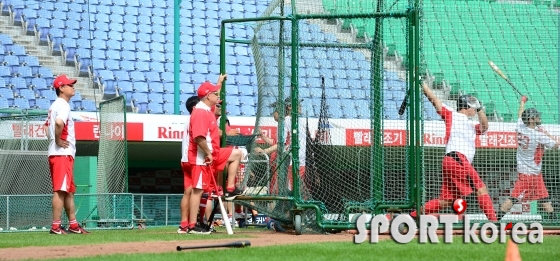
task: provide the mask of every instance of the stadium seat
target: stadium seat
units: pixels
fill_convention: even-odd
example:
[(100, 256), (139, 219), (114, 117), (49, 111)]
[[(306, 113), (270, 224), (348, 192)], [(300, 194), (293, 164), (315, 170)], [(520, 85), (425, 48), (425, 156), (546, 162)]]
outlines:
[(2, 97), (0, 97), (0, 109), (6, 109), (10, 107), (10, 104), (8, 100)]
[(13, 103), (13, 107), (15, 108), (22, 109), (30, 109), (31, 107), (28, 100), (24, 98), (15, 98)]
[(163, 109), (162, 104), (156, 103), (149, 103), (147, 108), (146, 112), (152, 114), (162, 114), (164, 113)]
[(93, 112), (98, 110), (97, 109), (95, 102), (92, 100), (82, 100), (82, 110), (89, 112)]
[(148, 97), (147, 98), (149, 103), (159, 103), (163, 104), (164, 102), (163, 94), (162, 93), (158, 93), (152, 92), (153, 93), (148, 93)]
[(239, 106), (233, 105), (226, 105), (226, 111), (227, 115), (236, 116), (241, 116), (241, 111)]
[(48, 110), (50, 108), (51, 102), (50, 100), (43, 98), (39, 98), (35, 100), (35, 108), (37, 109), (44, 110)]
[(255, 116), (255, 108), (254, 106), (242, 105), (240, 109), (241, 111), (241, 115), (244, 116)]

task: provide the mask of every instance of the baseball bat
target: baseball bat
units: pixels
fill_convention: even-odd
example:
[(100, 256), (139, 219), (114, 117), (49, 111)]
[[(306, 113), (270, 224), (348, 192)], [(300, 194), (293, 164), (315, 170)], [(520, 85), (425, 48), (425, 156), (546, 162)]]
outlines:
[(404, 112), (407, 106), (409, 96), (409, 92), (407, 91), (403, 101), (402, 102), (398, 112), (399, 115), (403, 115)]
[[(224, 222), (228, 235), (232, 235), (233, 234), (233, 230), (232, 229), (231, 224), (229, 221), (228, 215), (226, 210), (224, 206), (220, 195), (218, 193), (218, 199), (221, 213), (222, 219)], [(214, 183), (216, 188), (217, 188), (217, 184), (215, 180), (213, 170), (211, 173), (212, 182)]]
[(222, 202), (222, 200), (220, 196), (218, 196), (218, 199), (220, 207), (222, 218), (224, 221), (228, 235), (232, 235), (233, 233), (232, 227), (228, 217), (227, 211), (226, 211), (224, 206)]
[(235, 247), (239, 248), (248, 246), (252, 246), (251, 245), (250, 241), (234, 241), (236, 242), (232, 242), (220, 244), (205, 245), (197, 246), (178, 246), (176, 247), (177, 251), (192, 249), (199, 249), (210, 248), (229, 247)]
[(501, 71), (499, 67), (494, 64), (490, 59), (488, 62), (488, 63), (493, 70), (495, 72), (505, 80), (519, 95), (523, 96), (523, 95), (515, 86), (507, 76)]

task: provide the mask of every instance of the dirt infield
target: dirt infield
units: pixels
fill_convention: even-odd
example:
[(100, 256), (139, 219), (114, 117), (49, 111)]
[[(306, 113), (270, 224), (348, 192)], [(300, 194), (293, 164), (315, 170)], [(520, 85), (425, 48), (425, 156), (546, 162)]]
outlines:
[[(178, 245), (185, 246), (194, 246), (223, 243), (236, 241), (235, 236), (230, 239), (192, 240), (186, 241), (161, 241), (114, 243), (87, 245), (79, 245), (63, 247), (36, 247), (8, 248), (0, 249), (0, 260), (46, 259), (60, 258), (83, 257), (100, 255), (120, 254), (147, 253), (175, 252)], [(353, 242), (353, 235), (345, 232), (327, 235), (307, 234), (296, 236), (292, 234), (282, 233), (278, 233), (271, 230), (253, 233), (242, 233), (255, 238), (244, 238), (238, 240), (249, 240), (251, 243), (251, 247), (256, 247), (305, 243), (330, 242)], [(184, 250), (187, 251), (200, 251), (198, 250)]]

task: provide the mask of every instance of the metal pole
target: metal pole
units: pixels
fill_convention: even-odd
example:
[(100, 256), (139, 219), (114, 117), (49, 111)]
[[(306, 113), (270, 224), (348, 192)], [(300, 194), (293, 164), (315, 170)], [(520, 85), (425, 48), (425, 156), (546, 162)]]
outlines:
[[(299, 139), (299, 111), (298, 84), (299, 50), (298, 46), (299, 38), (299, 29), (298, 20), (294, 19), (291, 26), (292, 32), (292, 43), (291, 47), (292, 51), (291, 64), (291, 112), (291, 133), (292, 131), (291, 139), (292, 161), (292, 173), (287, 173), (292, 175), (292, 190), (293, 196), (296, 201), (299, 201), (301, 197), (300, 191), (299, 160), (299, 146), (300, 148)], [(292, 4), (292, 8), (295, 8), (295, 4)]]
[(174, 114), (180, 114), (180, 57), (180, 5), (183, 0), (174, 0)]
[(6, 203), (6, 229), (8, 232), (9, 228), (10, 211), (9, 208), (10, 196), (7, 196)]
[(168, 207), (169, 209), (168, 202), (168, 197), (170, 196), (166, 195), (165, 199), (166, 198), (165, 216), (165, 224), (167, 227), (168, 223)]

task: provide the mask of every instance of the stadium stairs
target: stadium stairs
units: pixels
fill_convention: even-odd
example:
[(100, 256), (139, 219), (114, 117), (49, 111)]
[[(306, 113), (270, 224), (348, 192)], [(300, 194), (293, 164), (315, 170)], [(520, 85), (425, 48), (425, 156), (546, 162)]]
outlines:
[[(26, 33), (19, 24), (14, 25), (14, 22), (8, 13), (3, 13), (0, 17), (0, 32), (9, 36), (12, 38), (14, 44), (24, 46), (27, 55), (37, 57), (41, 66), (51, 69), (54, 77), (60, 74), (65, 74), (70, 77), (78, 79), (78, 81), (75, 87), (77, 93), (81, 96), (81, 100), (88, 100), (97, 101), (96, 108), (98, 108), (99, 104), (102, 100), (102, 95), (99, 90), (93, 90), (91, 80), (87, 77), (79, 77), (73, 68), (66, 66), (59, 56), (53, 56), (49, 47), (40, 45), (37, 42), (36, 36), (28, 35)], [(48, 86), (52, 86), (52, 80), (48, 79), (47, 84)], [(37, 93), (37, 97), (41, 94)], [(48, 100), (52, 101), (52, 97)], [(89, 111), (93, 110), (91, 107)]]

